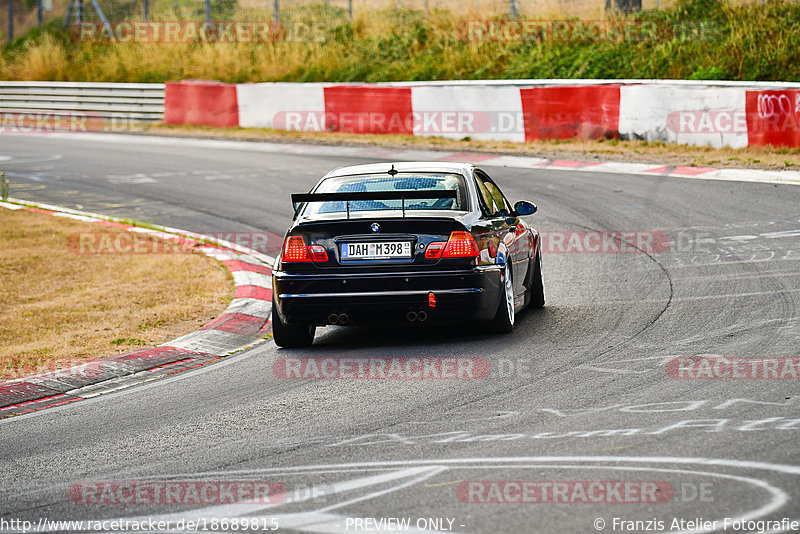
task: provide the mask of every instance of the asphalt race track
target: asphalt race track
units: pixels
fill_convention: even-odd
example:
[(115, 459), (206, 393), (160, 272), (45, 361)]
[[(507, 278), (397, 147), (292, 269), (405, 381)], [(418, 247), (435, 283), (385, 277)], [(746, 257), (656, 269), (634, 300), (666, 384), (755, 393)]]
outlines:
[[(42, 520), (148, 519), (171, 521), (170, 530), (188, 530), (177, 521), (205, 521), (206, 528), (233, 532), (232, 523), (212, 523), (213, 518), (259, 518), (259, 527), (308, 532), (367, 532), (393, 518), (410, 522), (395, 531), (520, 532), (722, 531), (791, 531), (791, 520), (800, 520), (800, 384), (797, 379), (691, 379), (671, 377), (667, 365), (673, 357), (800, 358), (800, 187), (567, 171), (488, 168), (512, 202), (527, 198), (540, 208), (530, 220), (539, 230), (570, 238), (594, 232), (650, 232), (669, 236), (669, 244), (651, 253), (546, 251), (543, 258), (547, 308), (522, 312), (512, 335), (496, 336), (465, 327), (375, 329), (326, 327), (309, 350), (278, 350), (271, 341), (202, 369), (73, 404), (0, 421), (0, 518), (31, 521), (39, 530), (78, 531), (82, 526), (53, 525)], [(368, 159), (208, 148), (186, 143), (138, 143), (42, 135), (34, 137), (4, 136), (0, 145), (0, 165), (7, 171), (14, 197), (204, 232), (283, 232), (290, 220), (290, 193), (307, 191), (324, 172), (336, 166), (382, 160), (380, 151)], [(281, 380), (272, 370), (276, 358), (285, 357), (464, 357), (488, 359), (492, 370), (485, 378), (413, 380)], [(138, 503), (86, 502), (85, 484), (112, 481), (191, 483), (195, 481), (281, 483), (288, 493), (282, 502), (236, 503), (158, 499)], [(539, 490), (570, 480), (567, 492), (521, 503), (511, 481), (539, 482)], [(574, 490), (592, 483), (627, 482), (633, 494), (606, 492), (600, 501), (589, 502)], [(647, 480), (660, 488), (654, 502), (635, 492)], [(780, 521), (784, 524), (730, 522), (736, 519)], [(111, 524), (82, 529), (114, 531)]]

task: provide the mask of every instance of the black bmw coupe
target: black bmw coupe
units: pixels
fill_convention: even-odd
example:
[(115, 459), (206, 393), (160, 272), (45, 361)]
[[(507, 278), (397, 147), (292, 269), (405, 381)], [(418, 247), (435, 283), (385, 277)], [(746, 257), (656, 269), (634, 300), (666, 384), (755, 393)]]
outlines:
[(517, 312), (526, 306), (543, 307), (545, 302), (541, 270), (540, 234), (519, 217), (534, 214), (536, 206), (525, 200), (511, 205), (486, 171), (467, 163), (405, 162), (349, 166), (329, 172), (308, 194), (293, 194), (294, 219), (273, 269), (272, 317), (274, 341), (281, 347), (311, 346), (317, 326), (400, 321), (411, 323), (475, 321), (489, 322), (495, 332), (511, 332)]

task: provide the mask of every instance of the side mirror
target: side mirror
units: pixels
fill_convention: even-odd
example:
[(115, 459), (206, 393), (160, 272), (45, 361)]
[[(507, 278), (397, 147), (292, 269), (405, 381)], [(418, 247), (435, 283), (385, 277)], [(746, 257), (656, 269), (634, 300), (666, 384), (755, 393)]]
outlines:
[(537, 211), (537, 207), (532, 203), (528, 201), (519, 201), (514, 204), (514, 211), (516, 215), (521, 216), (532, 215)]

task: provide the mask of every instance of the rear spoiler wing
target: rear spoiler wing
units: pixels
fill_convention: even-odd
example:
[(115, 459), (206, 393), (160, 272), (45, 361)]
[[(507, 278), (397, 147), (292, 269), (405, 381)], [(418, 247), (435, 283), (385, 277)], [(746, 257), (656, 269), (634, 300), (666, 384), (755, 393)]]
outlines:
[(291, 197), (296, 216), (303, 203), (317, 202), (346, 201), (347, 218), (349, 219), (350, 215), (350, 202), (360, 200), (402, 200), (401, 207), (404, 217), (405, 215), (405, 200), (414, 199), (432, 199), (457, 198), (457, 190), (438, 190), (422, 191), (417, 190), (413, 191), (390, 191), (356, 192), (318, 193), (292, 194)]

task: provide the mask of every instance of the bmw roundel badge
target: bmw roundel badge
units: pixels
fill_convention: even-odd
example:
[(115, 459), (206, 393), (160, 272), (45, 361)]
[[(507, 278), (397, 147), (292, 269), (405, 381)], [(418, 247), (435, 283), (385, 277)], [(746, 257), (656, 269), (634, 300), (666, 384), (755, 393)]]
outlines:
[(376, 222), (371, 224), (371, 231), (375, 233), (378, 233), (380, 230), (380, 225)]

